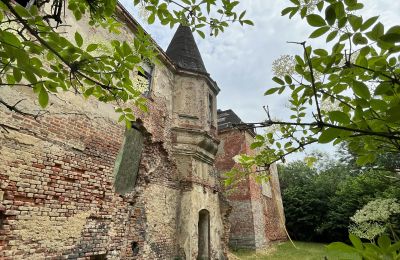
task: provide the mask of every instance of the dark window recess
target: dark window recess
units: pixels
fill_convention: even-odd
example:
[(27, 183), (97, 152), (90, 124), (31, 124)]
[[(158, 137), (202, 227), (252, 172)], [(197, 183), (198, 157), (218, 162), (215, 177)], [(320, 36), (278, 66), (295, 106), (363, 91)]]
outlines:
[(198, 231), (198, 255), (197, 260), (209, 260), (210, 258), (210, 215), (208, 210), (204, 209), (203, 209), (199, 212)]
[(147, 88), (145, 92), (143, 94), (144, 96), (149, 97), (151, 93), (152, 76), (153, 68), (154, 67), (147, 67), (143, 69), (143, 73), (142, 71), (138, 71), (138, 76), (145, 78), (148, 82)]
[(213, 114), (214, 116), (213, 109), (213, 96), (210, 94), (209, 93), (208, 104), (209, 123), (212, 124), (213, 122)]
[(6, 217), (3, 211), (2, 213), (0, 210), (0, 230), (2, 230), (4, 226), (4, 223), (6, 219)]
[(90, 260), (107, 260), (107, 258), (106, 254), (98, 254), (100, 255), (96, 255), (90, 256)]
[(138, 242), (134, 241), (131, 243), (131, 247), (133, 255), (137, 255), (139, 251), (139, 246)]
[(143, 145), (144, 137), (142, 133), (139, 129), (135, 127), (135, 123), (133, 123), (131, 128), (126, 130), (124, 139), (122, 147), (117, 157), (114, 170), (115, 172), (115, 180), (114, 184), (116, 192), (122, 195), (132, 191), (134, 189), (136, 181), (140, 163)]

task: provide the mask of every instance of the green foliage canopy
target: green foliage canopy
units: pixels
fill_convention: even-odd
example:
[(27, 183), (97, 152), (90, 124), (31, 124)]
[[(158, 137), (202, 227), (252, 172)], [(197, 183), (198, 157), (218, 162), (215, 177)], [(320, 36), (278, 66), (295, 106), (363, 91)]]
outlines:
[[(266, 167), (292, 153), (303, 150), (306, 146), (315, 143), (323, 144), (328, 143), (338, 144), (344, 142), (358, 155), (357, 163), (361, 165), (374, 162), (379, 151), (396, 152), (400, 151), (400, 56), (400, 25), (387, 28), (379, 21), (379, 17), (366, 17), (360, 14), (364, 4), (356, 0), (322, 0), (310, 5), (298, 0), (291, 0), (292, 6), (285, 8), (281, 13), (290, 17), (297, 15), (315, 29), (309, 37), (311, 42), (313, 38), (325, 39), (331, 48), (321, 48), (315, 49), (307, 42), (288, 42), (298, 45), (304, 54), (294, 56), (294, 68), (283, 74), (275, 76), (273, 80), (278, 86), (269, 88), (264, 95), (282, 94), (286, 90), (290, 95), (291, 121), (272, 120), (266, 108), (268, 118), (263, 122), (237, 125), (242, 128), (267, 127), (274, 125), (280, 126), (280, 131), (259, 136), (252, 148), (264, 147), (260, 153), (249, 160), (259, 167)], [(326, 108), (325, 103), (331, 104)]]
[[(378, 199), (394, 199), (400, 197), (400, 189), (397, 183), (392, 180), (396, 177), (396, 173), (372, 170), (371, 169), (354, 171), (355, 165), (345, 163), (337, 161), (329, 160), (318, 171), (314, 168), (308, 167), (304, 161), (295, 161), (287, 164), (279, 166), (279, 176), (288, 232), (294, 238), (298, 240), (319, 242), (342, 241), (346, 241), (348, 236), (348, 231), (352, 216), (365, 205), (369, 202)], [(396, 222), (393, 227), (394, 230), (400, 228)]]

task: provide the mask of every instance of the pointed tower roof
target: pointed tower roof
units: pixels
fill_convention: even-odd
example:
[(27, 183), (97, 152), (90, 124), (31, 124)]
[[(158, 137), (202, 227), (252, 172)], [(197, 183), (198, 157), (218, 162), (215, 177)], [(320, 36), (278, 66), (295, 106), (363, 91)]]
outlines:
[(177, 30), (167, 49), (166, 53), (169, 57), (179, 68), (202, 73), (207, 73), (206, 69), (190, 28), (189, 26), (180, 25)]

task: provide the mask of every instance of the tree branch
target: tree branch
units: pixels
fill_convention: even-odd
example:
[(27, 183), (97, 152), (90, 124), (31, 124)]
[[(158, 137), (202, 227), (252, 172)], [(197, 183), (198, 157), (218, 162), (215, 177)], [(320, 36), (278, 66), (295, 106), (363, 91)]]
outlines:
[(330, 123), (324, 122), (308, 122), (310, 123), (292, 122), (278, 121), (266, 120), (265, 122), (253, 123), (247, 123), (233, 124), (234, 127), (238, 127), (240, 129), (250, 129), (263, 127), (267, 127), (273, 125), (277, 125), (300, 126), (311, 126), (322, 128), (328, 127), (351, 132), (358, 133), (370, 136), (377, 136), (387, 138), (393, 140), (400, 140), (400, 132), (393, 132), (389, 133), (383, 132), (375, 132), (373, 131), (347, 127), (336, 125)]

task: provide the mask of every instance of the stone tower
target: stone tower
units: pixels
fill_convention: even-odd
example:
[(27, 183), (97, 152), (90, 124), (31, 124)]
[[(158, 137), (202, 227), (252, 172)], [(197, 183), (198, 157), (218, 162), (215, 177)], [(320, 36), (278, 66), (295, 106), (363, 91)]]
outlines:
[(222, 249), (221, 239), (223, 232), (223, 226), (220, 206), (219, 189), (219, 180), (214, 169), (214, 161), (218, 146), (217, 134), (216, 130), (217, 124), (216, 96), (220, 90), (207, 72), (196, 44), (190, 28), (181, 25), (177, 30), (166, 52), (168, 56), (178, 68), (178, 72), (175, 78), (173, 97), (173, 115), (172, 132), (173, 152), (177, 163), (179, 179), (181, 184), (181, 195), (178, 231), (179, 245), (187, 259), (221, 259)]

